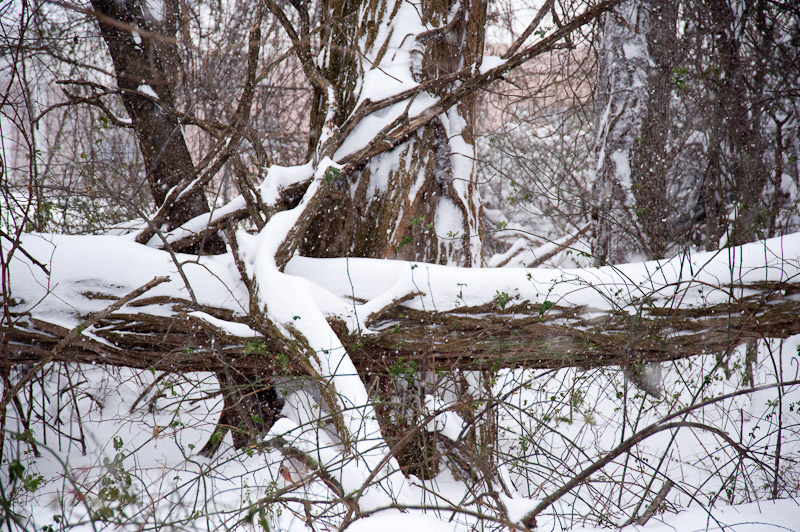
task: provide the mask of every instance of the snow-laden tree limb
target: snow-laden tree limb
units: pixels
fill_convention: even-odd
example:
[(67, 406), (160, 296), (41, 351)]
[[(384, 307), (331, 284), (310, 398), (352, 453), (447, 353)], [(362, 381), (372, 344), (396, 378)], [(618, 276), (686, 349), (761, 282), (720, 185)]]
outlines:
[[(363, 372), (425, 357), (438, 369), (620, 365), (723, 352), (755, 338), (784, 337), (800, 332), (798, 286), (800, 235), (789, 236), (716, 252), (680, 256), (666, 261), (579, 270), (523, 269), (468, 269), (407, 262), (364, 259), (292, 259), (281, 278), (260, 285), (263, 294), (271, 283), (291, 283), (292, 290), (311, 294), (304, 303), (277, 310), (288, 301), (268, 303), (276, 323), (290, 323), (299, 329), (311, 320), (319, 327), (325, 319), (333, 325), (340, 343), (330, 337), (325, 349), (346, 345), (357, 368)], [(198, 298), (193, 305), (167, 253), (137, 245), (120, 237), (26, 235), (22, 243), (25, 251), (52, 271), (50, 279), (26, 255), (16, 254), (12, 264), (15, 328), (5, 330), (9, 364), (32, 363), (48, 353), (82, 319), (157, 275), (172, 279), (83, 331), (80, 339), (55, 355), (54, 360), (90, 362), (174, 371), (212, 371), (230, 365), (245, 371), (268, 368), (278, 374), (286, 371), (277, 360), (263, 355), (281, 353), (280, 339), (261, 336), (249, 314), (249, 296), (230, 255), (212, 257), (183, 257), (183, 268)], [(95, 274), (87, 280), (83, 266), (87, 261), (95, 266)], [(263, 342), (264, 350), (252, 350), (255, 341)], [(289, 291), (288, 302), (297, 298), (295, 292)]]

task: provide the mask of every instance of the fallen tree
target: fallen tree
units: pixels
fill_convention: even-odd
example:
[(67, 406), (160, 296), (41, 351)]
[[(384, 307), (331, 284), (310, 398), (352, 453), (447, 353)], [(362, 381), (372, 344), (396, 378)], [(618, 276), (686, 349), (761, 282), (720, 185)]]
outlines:
[[(392, 263), (384, 265), (365, 259), (298, 259), (287, 269), (316, 284), (315, 289), (329, 291), (340, 298), (336, 311), (325, 315), (328, 322), (337, 333), (361, 375), (383, 371), (402, 360), (433, 371), (463, 369), (591, 367), (662, 362), (695, 355), (726, 352), (743, 343), (766, 338), (784, 338), (800, 333), (800, 304), (796, 256), (776, 254), (800, 246), (794, 236), (719, 252), (698, 254), (645, 265), (643, 271), (658, 271), (658, 281), (645, 277), (631, 265), (574, 271), (540, 269), (464, 270), (419, 263)], [(100, 239), (80, 237), (80, 244), (89, 249), (71, 259), (65, 250), (47, 265), (54, 244), (68, 251), (73, 237), (27, 236), (21, 245), (34, 241), (42, 252), (36, 261), (23, 258), (14, 270), (15, 291), (25, 298), (10, 308), (15, 326), (2, 328), (7, 347), (5, 366), (51, 361), (105, 364), (166, 371), (218, 371), (226, 367), (245, 372), (285, 374), (279, 357), (286, 349), (280, 338), (259, 333), (259, 322), (243, 310), (251, 308), (247, 296), (231, 288), (240, 281), (216, 274), (238, 298), (221, 308), (208, 299), (186, 300), (180, 276), (169, 274), (169, 255), (162, 251), (161, 268), (137, 272), (137, 277), (152, 276), (171, 283), (165, 291), (150, 282), (130, 301), (128, 272), (109, 269), (96, 285), (80, 291), (86, 279), (61, 278), (57, 272), (76, 270), (70, 260), (84, 261), (93, 250), (92, 264), (110, 263)], [(774, 257), (772, 264), (740, 263), (736, 283), (721, 283), (720, 267), (728, 279), (736, 279), (728, 265), (730, 254), (757, 257), (761, 249)], [(54, 299), (69, 300), (73, 328), (48, 320)], [(208, 280), (205, 273), (198, 277), (185, 272), (189, 285), (200, 294)], [(21, 271), (35, 272), (39, 261), (54, 272), (49, 281), (42, 270), (23, 284)], [(358, 286), (366, 270), (380, 278), (380, 288)], [(227, 269), (236, 269), (230, 255), (213, 257), (215, 265), (227, 260)], [(119, 300), (126, 303), (110, 312), (94, 310)], [(391, 280), (405, 270), (405, 283), (391, 286)], [(179, 256), (187, 264), (202, 265), (206, 260)], [(137, 251), (133, 244), (125, 244), (132, 257)], [(68, 296), (60, 293), (72, 284)]]
[[(309, 378), (328, 406), (325, 416), (346, 454), (368, 459), (365, 469), (339, 457), (327, 459), (327, 467), (315, 469), (319, 451), (305, 439), (270, 436), (266, 444), (314, 471), (355, 514), (344, 519), (363, 517), (388, 503), (387, 500), (375, 507), (372, 479), (398, 459), (406, 469), (420, 460), (419, 445), (425, 443), (423, 428), (441, 413), (465, 406), (457, 401), (415, 421), (416, 429), (397, 433), (385, 418), (383, 430), (394, 442), (388, 454), (371, 444), (347, 452), (348, 446), (371, 440), (359, 432), (378, 430), (362, 420), (370, 412), (366, 395), (359, 400), (351, 381), (410, 379), (422, 386), (426, 375), (457, 371), (493, 376), (503, 369), (619, 366), (634, 376), (646, 364), (711, 353), (724, 365), (727, 354), (744, 343), (799, 334), (799, 234), (713, 253), (700, 253), (667, 261), (580, 270), (468, 269), (405, 261), (377, 261), (373, 259), (309, 259), (296, 256), (287, 266), (284, 282), (290, 284), (272, 295), (282, 298), (284, 320), (265, 325), (263, 315), (251, 312), (250, 293), (241, 278), (233, 254), (209, 257), (173, 255), (119, 237), (25, 235), (10, 267), (15, 298), (9, 302), (13, 327), (3, 327), (4, 374), (19, 376), (4, 387), (4, 407), (51, 362), (128, 367), (169, 373), (216, 372), (221, 392), (225, 394), (225, 375), (245, 376), (250, 385), (225, 409), (219, 427), (237, 428), (224, 414), (249, 398), (257, 400), (246, 407), (265, 418), (238, 437), (242, 446), (251, 441), (255, 434), (295, 434), (299, 427), (264, 406), (275, 404), (273, 384), (289, 377)], [(535, 526), (535, 515), (652, 434), (687, 427), (729, 437), (717, 430), (692, 421), (652, 424), (562, 486), (529, 516), (508, 521), (509, 526)], [(492, 474), (473, 469), (484, 459), (465, 450), (457, 440), (439, 439), (438, 452), (447, 452), (458, 467), (491, 484)], [(328, 344), (306, 340), (315, 333), (299, 327), (324, 327), (334, 335)], [(430, 456), (413, 472), (434, 474)], [(212, 437), (204, 451), (217, 451), (222, 436)], [(91, 280), (81, 266), (88, 261), (94, 265)], [(750, 452), (737, 444), (733, 448), (750, 457)], [(255, 236), (239, 235), (240, 244)]]

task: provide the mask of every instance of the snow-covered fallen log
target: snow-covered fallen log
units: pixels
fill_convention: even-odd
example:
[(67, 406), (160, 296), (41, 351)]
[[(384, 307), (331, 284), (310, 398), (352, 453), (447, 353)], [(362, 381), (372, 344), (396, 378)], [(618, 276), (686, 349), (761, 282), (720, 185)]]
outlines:
[[(361, 372), (391, 366), (401, 360), (414, 361), (431, 369), (473, 368), (595, 366), (666, 360), (699, 354), (723, 352), (755, 338), (782, 338), (800, 332), (799, 234), (710, 253), (685, 254), (666, 261), (579, 270), (455, 268), (421, 263), (364, 259), (292, 259), (284, 274), (313, 296), (315, 309), (299, 307), (283, 318), (288, 325), (296, 326), (318, 309), (329, 320)], [(15, 254), (11, 270), (14, 328), (4, 328), (7, 365), (37, 362), (90, 315), (99, 312), (158, 275), (170, 279), (80, 331), (80, 337), (54, 354), (52, 359), (176, 371), (216, 371), (228, 365), (242, 370), (303, 371), (282, 362), (280, 341), (259, 334), (249, 312), (249, 296), (230, 255), (207, 257), (179, 256), (180, 269), (168, 253), (132, 243), (123, 237), (34, 235), (24, 237), (22, 246), (30, 256)], [(49, 276), (32, 259), (48, 267)]]
[[(318, 399), (298, 389), (287, 398), (295, 415), (279, 418), (265, 436), (264, 444), (314, 470), (357, 517), (396, 504), (394, 487), (405, 483), (395, 458), (400, 449), (383, 445), (370, 397), (364, 395), (368, 374), (408, 374), (457, 369), (547, 368), (631, 365), (707, 353), (725, 353), (755, 338), (783, 338), (799, 333), (800, 234), (711, 253), (688, 254), (666, 261), (572, 270), (459, 268), (413, 262), (360, 259), (311, 259), (295, 256), (283, 273), (263, 262), (257, 276), (261, 308), (252, 316), (251, 291), (241, 276), (242, 267), (257, 271), (261, 237), (238, 234), (239, 266), (231, 254), (211, 257), (176, 255), (137, 244), (126, 237), (25, 235), (11, 265), (13, 327), (4, 329), (4, 365), (32, 364), (14, 389), (46, 361), (65, 361), (176, 372), (237, 372), (257, 376), (303, 374), (319, 385)], [(452, 442), (455, 464), (465, 451), (459, 447), (459, 402), (450, 405), (433, 396), (425, 398), (433, 406), (419, 427), (435, 427)], [(575, 485), (566, 482), (536, 509), (537, 513)], [(418, 427), (404, 433), (398, 444), (406, 444), (422, 433)], [(299, 406), (305, 401), (319, 409), (320, 398), (329, 408), (304, 412)], [(447, 415), (458, 421), (448, 437), (444, 421)], [(587, 476), (608, 462), (589, 463)], [(265, 313), (275, 328), (264, 327)], [(694, 425), (681, 422), (664, 430)]]

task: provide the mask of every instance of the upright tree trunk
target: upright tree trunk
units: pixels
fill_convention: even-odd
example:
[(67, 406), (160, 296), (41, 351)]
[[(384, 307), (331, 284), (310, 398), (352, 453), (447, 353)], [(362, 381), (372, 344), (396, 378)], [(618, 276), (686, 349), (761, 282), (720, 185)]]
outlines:
[[(177, 2), (167, 2), (168, 13), (162, 28), (155, 28), (142, 3), (137, 0), (122, 3), (115, 0), (92, 0), (92, 6), (97, 12), (101, 34), (111, 55), (122, 100), (133, 126), (143, 156), (149, 187), (157, 206), (162, 205), (169, 191), (194, 171), (194, 164), (184, 138), (182, 127), (177, 117), (163, 109), (156, 99), (174, 108), (174, 90), (180, 67), (180, 61), (176, 41), (178, 13)], [(195, 192), (180, 200), (166, 213), (170, 228), (178, 226), (196, 216), (210, 211), (203, 192)], [(207, 240), (201, 250), (210, 253), (221, 253), (225, 251), (224, 243), (216, 236)], [(136, 28), (144, 30), (140, 34)], [(201, 251), (197, 246), (193, 251)]]
[[(479, 231), (482, 216), (475, 172), (475, 96), (470, 96), (414, 133), (409, 140), (369, 161), (346, 179), (336, 176), (336, 192), (328, 197), (311, 224), (301, 250), (305, 256), (394, 258), (465, 266), (482, 265), (482, 243)], [(336, 127), (342, 127), (369, 95), (369, 76), (381, 75), (377, 69), (395, 69), (408, 58), (405, 89), (462, 71), (469, 72), (482, 58), (486, 3), (482, 0), (437, 0), (424, 2), (417, 7), (401, 2), (330, 0), (324, 4), (325, 29), (322, 34), (323, 72), (335, 90), (340, 113), (335, 118)], [(391, 376), (388, 370), (378, 377), (376, 413), (381, 417), (385, 439), (393, 446), (406, 434), (402, 426), (416, 426), (426, 394), (434, 394), (431, 368), (414, 366), (415, 378)], [(438, 473), (440, 453), (435, 434), (419, 430), (411, 441), (395, 449), (395, 455), (405, 472), (429, 479)], [(316, 147), (328, 116), (327, 96), (318, 90), (312, 115), (312, 151)], [(400, 33), (409, 16), (415, 16), (426, 31), (415, 36)], [(444, 96), (457, 80), (432, 88), (427, 98)], [(359, 42), (367, 41), (366, 62), (355, 52)]]
[[(476, 182), (474, 159), (475, 97), (468, 97), (445, 115), (441, 115), (396, 148), (373, 159), (348, 179), (337, 183), (338, 193), (329, 198), (312, 224), (302, 250), (304, 255), (321, 257), (350, 256), (405, 259), (468, 266), (482, 264), (482, 246), (479, 232), (481, 211)], [(335, 21), (323, 35), (324, 72), (335, 87), (340, 107), (336, 123), (341, 127), (365, 96), (361, 92), (371, 69), (380, 69), (382, 58), (388, 63), (398, 51), (388, 44), (401, 2), (384, 5), (378, 0), (365, 2), (330, 1), (325, 6), (325, 16)], [(444, 1), (423, 2), (418, 11), (420, 22), (430, 29), (403, 44), (412, 62), (409, 67), (415, 81), (424, 82), (457, 72), (480, 62), (483, 51), (483, 28), (486, 10), (485, 1)], [(318, 93), (311, 121), (318, 136), (326, 111), (326, 97)], [(360, 39), (367, 39), (370, 63), (356, 60), (355, 48)], [(452, 84), (446, 84), (431, 93), (443, 95)], [(389, 37), (377, 31), (382, 23), (389, 29)]]
[(600, 52), (597, 95), (597, 168), (592, 192), (594, 228), (593, 252), (598, 263), (614, 263), (627, 262), (638, 256), (661, 258), (674, 238), (667, 222), (669, 206), (667, 180), (668, 167), (667, 144), (670, 129), (669, 114), (677, 6), (677, 1), (639, 1), (629, 0), (607, 15)]
[(668, 142), (671, 128), (670, 109), (676, 53), (677, 0), (659, 0), (645, 3), (644, 7), (648, 12), (649, 21), (645, 34), (650, 63), (647, 67), (647, 79), (645, 109), (639, 138), (635, 139), (631, 150), (632, 190), (637, 205), (636, 216), (645, 239), (644, 246), (648, 259), (663, 258), (669, 246), (675, 242), (675, 235), (669, 225), (671, 192), (668, 185), (668, 173), (670, 162)]
[[(631, 262), (635, 260), (662, 258), (675, 239), (669, 227), (668, 142), (670, 129), (669, 110), (671, 99), (677, 13), (677, 0), (628, 0), (606, 15), (598, 76), (597, 167), (592, 193), (594, 226), (593, 253), (598, 264)], [(660, 395), (660, 365), (642, 366), (641, 359), (632, 354), (626, 359), (625, 375), (641, 389), (655, 396)]]
[[(769, 43), (764, 15), (765, 6), (759, 1), (737, 16), (736, 9), (724, 0), (709, 0), (709, 12), (718, 44), (718, 58), (721, 77), (716, 87), (718, 92), (718, 104), (715, 109), (722, 117), (715, 117), (715, 123), (724, 125), (724, 144), (727, 148), (730, 162), (727, 166), (728, 187), (731, 191), (735, 210), (729, 229), (728, 245), (740, 245), (755, 240), (765, 233), (768, 218), (768, 208), (762, 201), (762, 195), (768, 179), (768, 169), (764, 159), (766, 148), (761, 132), (765, 68), (760, 68), (768, 52)], [(739, 34), (748, 23), (747, 17), (752, 17), (758, 39), (752, 65), (747, 65), (740, 53)], [(748, 79), (748, 72), (754, 72), (753, 76)]]
[[(162, 108), (158, 101), (175, 108), (174, 96), (180, 65), (176, 39), (180, 9), (175, 0), (166, 2), (164, 20), (159, 29), (155, 27), (145, 10), (145, 6), (137, 0), (122, 3), (115, 0), (92, 0), (93, 7), (100, 15), (98, 19), (102, 35), (111, 55), (123, 103), (131, 119), (145, 163), (148, 184), (157, 206), (164, 204), (168, 191), (193, 174), (195, 168), (178, 118)], [(268, 429), (273, 423), (283, 403), (268, 380), (228, 369), (216, 373), (223, 396), (223, 409), (217, 430), (201, 451), (206, 455), (214, 455), (226, 431), (231, 430), (234, 446), (239, 448), (250, 443), (256, 435)], [(177, 200), (167, 212), (168, 225), (172, 228), (209, 211), (208, 203), (201, 190)], [(219, 236), (213, 235), (183, 251), (217, 254), (226, 252), (226, 246)], [(148, 92), (157, 97), (157, 101), (145, 96)], [(137, 27), (145, 31), (139, 34)]]

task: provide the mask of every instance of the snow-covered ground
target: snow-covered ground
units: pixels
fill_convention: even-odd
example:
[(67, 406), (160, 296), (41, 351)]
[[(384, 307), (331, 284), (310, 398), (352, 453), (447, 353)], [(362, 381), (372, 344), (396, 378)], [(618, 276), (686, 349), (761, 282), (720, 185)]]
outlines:
[[(41, 457), (36, 457), (19, 441), (6, 442), (6, 456), (18, 456), (29, 474), (43, 479), (33, 492), (20, 492), (15, 508), (27, 529), (81, 530), (138, 529), (164, 523), (167, 529), (251, 528), (247, 519), (265, 519), (271, 530), (308, 530), (305, 500), (329, 500), (332, 494), (319, 482), (302, 483), (312, 475), (307, 467), (273, 449), (233, 452), (228, 435), (220, 453), (212, 461), (196, 454), (210, 436), (221, 407), (219, 399), (201, 399), (218, 386), (212, 375), (165, 376), (158, 372), (73, 367), (50, 371), (44, 388), (34, 387), (34, 404), (60, 419), (61, 436), (33, 428)], [(564, 369), (545, 381), (541, 373), (509, 372), (499, 378), (494, 392), (505, 401), (500, 409), (502, 462), (511, 496), (501, 496), (508, 512), (498, 518), (517, 521), (552, 489), (538, 490), (536, 475), (549, 473), (555, 486), (619, 442), (622, 410), (608, 382), (624, 386), (614, 371), (590, 374)], [(654, 463), (662, 456), (668, 456), (663, 472), (677, 483), (663, 513), (659, 510), (644, 526), (628, 525), (626, 531), (800, 530), (800, 501), (790, 498), (742, 502), (768, 497), (769, 474), (743, 464), (749, 471), (738, 478), (742, 484), (729, 498), (739, 504), (727, 505), (728, 496), (719, 492), (726, 479), (736, 476), (735, 453), (711, 435), (685, 430), (671, 443), (667, 434), (646, 440), (633, 454), (640, 463)], [(395, 530), (458, 531), (502, 529), (499, 523), (449, 511), (454, 505), (475, 513), (466, 484), (445, 471), (431, 482), (394, 475), (392, 488), (398, 506), (426, 506), (440, 510), (371, 509), (376, 512), (351, 524), (348, 530), (389, 532)], [(731, 436), (752, 448), (767, 451), (775, 446), (775, 390), (767, 390), (708, 408), (691, 419), (730, 429)], [(602, 530), (583, 521), (597, 517), (596, 509), (587, 508), (594, 496), (596, 505), (609, 504), (604, 498), (614, 491), (598, 476), (592, 488), (578, 490), (580, 497), (568, 497), (538, 517), (539, 530)], [(794, 385), (783, 397), (783, 468), (786, 481), (781, 497), (797, 493), (798, 413), (789, 406), (800, 404), (800, 390)], [(313, 416), (317, 403), (308, 395), (287, 401), (286, 420), (270, 433), (303, 439), (324, 434), (308, 423), (298, 432), (296, 420)], [(555, 407), (547, 396), (570, 389), (563, 383), (579, 382), (587, 400), (576, 409), (570, 422), (566, 407)], [(343, 507), (312, 506), (316, 530), (336, 529)], [(641, 482), (647, 482), (648, 474), (629, 464), (630, 493), (623, 495), (631, 504), (641, 493)], [(797, 377), (799, 336), (783, 344), (785, 368)], [(343, 458), (332, 442), (318, 444), (320, 462), (332, 466)], [(666, 379), (677, 390), (677, 376), (697, 373), (698, 359), (694, 368), (671, 368)], [(756, 372), (756, 383), (774, 381), (768, 356)], [(663, 403), (641, 411), (642, 424), (670, 409)], [(537, 432), (532, 422), (550, 413), (552, 436)], [(89, 506), (96, 512), (109, 507), (108, 522), (85, 522)], [(606, 466), (607, 479), (622, 479), (623, 459)], [(719, 377), (707, 392), (715, 397), (733, 385)], [(514, 382), (533, 386), (510, 397), (501, 392)], [(574, 441), (586, 456), (564, 445)], [(606, 526), (622, 524), (624, 517), (613, 518)], [(68, 383), (79, 384), (80, 393), (68, 390)], [(527, 404), (524, 416), (512, 407)], [(259, 501), (275, 501), (259, 508)], [(85, 455), (79, 440), (86, 442)]]
[[(643, 526), (634, 524), (621, 529), (622, 532), (696, 532), (715, 531), (744, 532), (795, 531), (800, 530), (800, 500), (782, 499), (731, 506), (720, 506), (712, 509), (694, 508), (683, 510), (676, 514), (664, 514), (655, 516)], [(357, 521), (347, 529), (353, 532), (404, 532), (411, 530), (430, 532), (453, 532), (459, 528), (443, 520), (423, 516), (403, 514), (395, 511)], [(588, 527), (574, 527), (571, 532), (606, 532), (608, 528)], [(548, 523), (540, 525), (540, 530), (560, 530), (556, 527), (549, 528)]]

